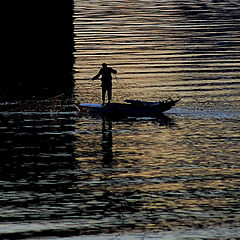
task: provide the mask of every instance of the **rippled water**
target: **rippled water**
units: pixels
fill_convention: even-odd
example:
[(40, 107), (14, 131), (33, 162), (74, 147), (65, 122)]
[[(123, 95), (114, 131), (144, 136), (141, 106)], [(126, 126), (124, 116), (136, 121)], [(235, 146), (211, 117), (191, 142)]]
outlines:
[(76, 35), (76, 79), (80, 79), (79, 84), (82, 88), (79, 93), (84, 100), (89, 98), (93, 101), (99, 98), (99, 92), (92, 93), (92, 89), (99, 84), (88, 80), (97, 70), (102, 62), (106, 62), (119, 71), (118, 82), (115, 82), (114, 97), (115, 101), (122, 101), (127, 97), (157, 100), (162, 97), (182, 97), (184, 107), (204, 108), (239, 109), (239, 67), (240, 63), (239, 50), (239, 1), (157, 1), (142, 0), (138, 1), (76, 1), (76, 19), (75, 23)]
[(81, 116), (75, 111), (57, 111), (53, 106), (44, 110), (45, 106), (38, 108), (34, 104), (32, 110), (22, 112), (22, 108), (10, 113), (0, 112), (1, 159), (0, 164), (0, 234), (2, 239), (41, 238), (76, 236), (76, 239), (230, 239), (240, 237), (239, 225), (240, 219), (240, 159), (239, 155), (240, 143), (240, 96), (240, 54), (239, 1), (174, 1), (142, 0), (136, 1), (76, 0), (75, 12), (76, 56), (75, 72), (76, 85), (73, 102), (100, 102), (100, 82), (90, 80), (97, 72), (103, 61), (118, 70), (117, 79), (113, 79), (113, 102), (121, 102), (128, 98), (155, 101), (169, 97), (182, 99), (176, 107), (166, 113), (166, 117), (160, 119), (150, 118), (134, 118), (112, 121), (105, 119)]

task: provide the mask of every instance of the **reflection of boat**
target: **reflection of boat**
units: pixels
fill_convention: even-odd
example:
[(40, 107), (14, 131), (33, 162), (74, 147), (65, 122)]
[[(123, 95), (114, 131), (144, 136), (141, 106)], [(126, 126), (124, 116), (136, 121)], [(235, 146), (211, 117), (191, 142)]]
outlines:
[(176, 100), (172, 100), (171, 98), (169, 99), (164, 101), (154, 102), (149, 102), (137, 100), (125, 100), (126, 103), (113, 103), (105, 105), (88, 103), (82, 103), (78, 105), (79, 109), (81, 113), (87, 113), (91, 115), (102, 115), (106, 114), (107, 115), (124, 116), (128, 117), (135, 116), (158, 116), (162, 114), (164, 112), (172, 108), (180, 99)]

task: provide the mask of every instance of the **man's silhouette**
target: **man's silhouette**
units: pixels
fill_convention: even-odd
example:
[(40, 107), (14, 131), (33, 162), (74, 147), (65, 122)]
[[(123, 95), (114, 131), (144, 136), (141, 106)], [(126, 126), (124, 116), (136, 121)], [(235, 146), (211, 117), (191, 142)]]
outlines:
[(101, 84), (102, 90), (102, 98), (103, 106), (105, 103), (105, 97), (106, 91), (108, 94), (108, 103), (110, 104), (111, 99), (112, 95), (112, 73), (116, 74), (118, 72), (110, 67), (107, 67), (107, 65), (108, 64), (104, 63), (102, 64), (102, 68), (100, 69), (98, 74), (92, 78), (92, 80), (96, 80), (97, 79), (102, 75), (101, 82), (103, 83)]

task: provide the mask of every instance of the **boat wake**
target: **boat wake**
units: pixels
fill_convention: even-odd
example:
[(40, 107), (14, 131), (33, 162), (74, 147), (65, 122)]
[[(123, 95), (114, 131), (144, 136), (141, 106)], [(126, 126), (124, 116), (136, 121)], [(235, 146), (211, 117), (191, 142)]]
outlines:
[(177, 108), (175, 108), (168, 111), (167, 114), (173, 115), (177, 115), (179, 117), (184, 117), (208, 118), (227, 119), (231, 119), (240, 120), (240, 111), (222, 110), (193, 110), (187, 109), (181, 108), (183, 109)]

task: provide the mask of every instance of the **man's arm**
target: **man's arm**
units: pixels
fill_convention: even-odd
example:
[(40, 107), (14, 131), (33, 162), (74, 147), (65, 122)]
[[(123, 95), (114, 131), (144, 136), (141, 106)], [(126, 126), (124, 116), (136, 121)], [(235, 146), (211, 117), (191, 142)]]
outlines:
[(111, 68), (111, 72), (115, 74), (117, 74), (117, 70)]
[(102, 73), (101, 72), (101, 68), (99, 72), (99, 73), (91, 79), (94, 80), (95, 80), (99, 78)]

